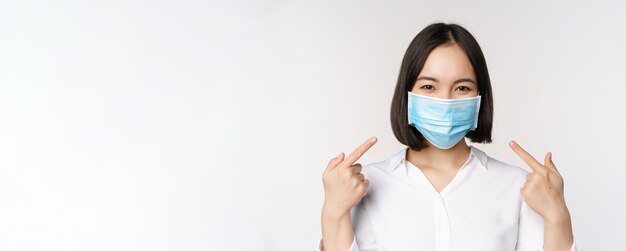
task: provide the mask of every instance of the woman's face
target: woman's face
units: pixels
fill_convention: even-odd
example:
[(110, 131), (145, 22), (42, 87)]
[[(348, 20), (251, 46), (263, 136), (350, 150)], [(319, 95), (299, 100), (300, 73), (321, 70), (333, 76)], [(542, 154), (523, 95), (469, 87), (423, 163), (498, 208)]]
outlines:
[(456, 44), (445, 44), (437, 47), (430, 53), (411, 91), (412, 92), (418, 94), (437, 98), (448, 99), (466, 98), (478, 96), (478, 88), (474, 71), (472, 66), (465, 52)]

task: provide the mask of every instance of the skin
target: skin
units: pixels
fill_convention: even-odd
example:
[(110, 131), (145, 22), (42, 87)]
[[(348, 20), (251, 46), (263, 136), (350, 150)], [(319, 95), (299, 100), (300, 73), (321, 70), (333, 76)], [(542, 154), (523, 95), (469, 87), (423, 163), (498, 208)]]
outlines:
[[(350, 209), (360, 201), (366, 193), (370, 182), (361, 173), (362, 165), (355, 162), (377, 142), (374, 136), (366, 141), (347, 157), (342, 153), (330, 160), (322, 176), (325, 193), (325, 199), (322, 211), (322, 227), (323, 251), (348, 250), (354, 237), (351, 221)], [(551, 153), (547, 153), (542, 165), (515, 142), (511, 141), (509, 145), (513, 151), (534, 170), (528, 174), (524, 185), (520, 190), (522, 197), (527, 204), (544, 219), (544, 251), (569, 251), (573, 243), (570, 215), (565, 202), (563, 190), (564, 185), (562, 177), (551, 160)], [(411, 91), (417, 94), (440, 98), (450, 99), (474, 97), (478, 95), (475, 72), (467, 56), (457, 44), (446, 44), (437, 47), (430, 54)], [(440, 149), (432, 145), (426, 140), (427, 147), (419, 151), (408, 149), (406, 159), (420, 169), (439, 192), (453, 179), (457, 172), (469, 157), (471, 150), (463, 139), (450, 149)]]

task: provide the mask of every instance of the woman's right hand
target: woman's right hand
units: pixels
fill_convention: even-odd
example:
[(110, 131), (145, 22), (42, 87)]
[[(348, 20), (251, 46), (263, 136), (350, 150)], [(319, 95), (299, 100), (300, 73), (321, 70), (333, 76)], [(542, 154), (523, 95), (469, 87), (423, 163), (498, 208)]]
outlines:
[(352, 207), (358, 203), (367, 192), (369, 182), (361, 172), (362, 165), (355, 162), (378, 141), (374, 136), (360, 146), (351, 154), (344, 159), (343, 151), (336, 157), (331, 159), (323, 174), (323, 182), (325, 193), (325, 199), (323, 209), (329, 216), (338, 218), (349, 214)]

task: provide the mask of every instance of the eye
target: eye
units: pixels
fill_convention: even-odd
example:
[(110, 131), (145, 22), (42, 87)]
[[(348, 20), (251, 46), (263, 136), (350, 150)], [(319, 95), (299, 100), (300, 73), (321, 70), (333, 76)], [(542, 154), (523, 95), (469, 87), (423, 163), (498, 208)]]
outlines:
[(464, 91), (470, 91), (471, 89), (469, 87), (465, 86), (460, 86), (456, 88), (457, 90)]
[(434, 90), (434, 86), (430, 85), (424, 85), (420, 87), (420, 89), (433, 90)]

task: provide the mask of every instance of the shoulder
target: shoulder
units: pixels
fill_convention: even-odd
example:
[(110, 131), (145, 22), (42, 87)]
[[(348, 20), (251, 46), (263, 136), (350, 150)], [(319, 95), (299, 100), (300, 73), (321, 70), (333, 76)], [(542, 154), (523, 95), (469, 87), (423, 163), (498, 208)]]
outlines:
[(381, 160), (364, 164), (363, 165), (362, 173), (365, 175), (371, 174), (370, 175), (384, 174), (385, 173), (390, 174), (401, 164), (405, 157), (406, 147), (388, 156), (388, 158)]
[(486, 166), (486, 170), (493, 173), (500, 174), (518, 176), (525, 176), (528, 172), (528, 171), (518, 166), (512, 165), (499, 160), (489, 155), (482, 150), (472, 145), (470, 146), (473, 156), (477, 158), (482, 165)]
[(478, 148), (472, 147), (472, 153), (479, 161), (475, 164), (485, 168), (473, 169), (481, 171), (472, 172), (474, 173), (472, 182), (478, 186), (487, 189), (495, 189), (506, 194), (504, 191), (509, 191), (519, 196), (518, 190), (525, 183), (527, 174), (530, 172), (519, 166), (513, 165), (500, 160), (488, 155)]
[(521, 167), (507, 163), (504, 162), (489, 156), (488, 157), (489, 169), (494, 172), (504, 174), (516, 176), (525, 176), (529, 171)]
[(489, 176), (502, 181), (523, 184), (529, 171), (519, 166), (510, 164), (502, 161), (490, 156), (487, 156), (488, 169), (487, 174)]

